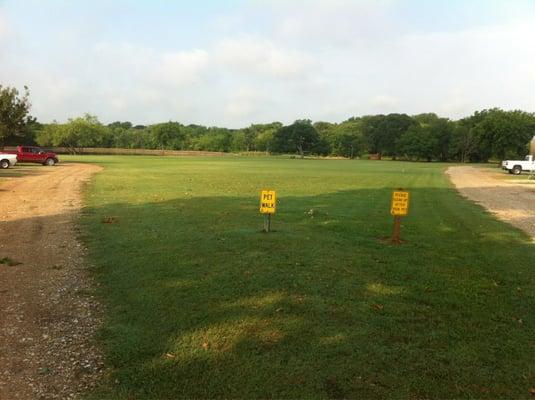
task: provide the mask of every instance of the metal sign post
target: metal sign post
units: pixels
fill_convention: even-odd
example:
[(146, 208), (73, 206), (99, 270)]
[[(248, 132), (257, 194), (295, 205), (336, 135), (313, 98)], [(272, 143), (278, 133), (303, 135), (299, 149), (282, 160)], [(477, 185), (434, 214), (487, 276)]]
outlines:
[(271, 224), (271, 214), (264, 214), (264, 226), (263, 231), (266, 232), (270, 232)]
[(391, 208), (391, 213), (394, 217), (393, 233), (390, 242), (396, 244), (401, 244), (400, 234), (401, 224), (401, 218), (408, 215), (409, 204), (410, 200), (410, 196), (409, 192), (405, 191), (401, 188), (392, 193)]
[(273, 190), (262, 190), (260, 197), (260, 213), (264, 215), (264, 225), (263, 232), (271, 232), (271, 215), (276, 213), (276, 192)]

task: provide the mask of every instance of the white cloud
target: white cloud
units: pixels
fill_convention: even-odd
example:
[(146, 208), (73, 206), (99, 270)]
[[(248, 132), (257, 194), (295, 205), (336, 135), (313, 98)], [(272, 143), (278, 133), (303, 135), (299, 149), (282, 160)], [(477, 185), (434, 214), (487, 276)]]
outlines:
[(271, 107), (275, 105), (271, 99), (262, 91), (257, 90), (250, 88), (239, 88), (231, 93), (225, 106), (225, 120), (231, 122), (236, 119), (243, 120), (247, 120), (253, 122), (257, 119), (259, 115), (263, 115), (266, 108)]
[(5, 12), (0, 9), (0, 43), (8, 38), (9, 35), (11, 30), (9, 24), (7, 16)]
[(400, 103), (398, 99), (392, 96), (386, 95), (376, 95), (371, 101), (371, 105), (379, 112), (385, 113), (392, 112), (398, 107)]
[(169, 84), (175, 86), (186, 86), (202, 82), (202, 73), (207, 68), (209, 61), (209, 54), (204, 50), (196, 49), (191, 51), (182, 51), (162, 54), (159, 58), (160, 63), (156, 68), (154, 78), (157, 81)]
[(503, 25), (477, 28), (454, 32), (429, 34), (410, 35), (400, 38), (390, 50), (387, 62), (397, 66), (391, 71), (392, 85), (398, 93), (410, 93), (407, 108), (426, 107), (457, 117), (462, 116), (478, 108), (498, 106), (506, 108), (515, 107), (522, 107), (529, 110), (535, 109), (535, 102), (532, 94), (535, 89), (535, 74), (531, 66), (535, 65), (535, 52), (531, 50), (531, 38), (535, 37), (535, 26), (531, 22), (515, 20)]
[(246, 37), (248, 38), (228, 39), (222, 41), (216, 45), (214, 51), (216, 60), (221, 66), (247, 75), (254, 74), (264, 77), (278, 79), (290, 79), (299, 78), (306, 74), (308, 69), (313, 63), (313, 59), (305, 53), (281, 46), (276, 46), (274, 43), (264, 39), (255, 37)]
[(345, 47), (349, 45), (365, 45), (368, 38), (372, 37), (376, 40), (381, 40), (400, 27), (396, 20), (396, 16), (392, 14), (392, 5), (396, 2), (392, 0), (342, 0), (320, 1), (319, 0), (306, 2), (288, 2), (275, 32), (282, 40), (320, 47)]
[(214, 17), (215, 31), (197, 34), (204, 40), (162, 45), (158, 41), (111, 37), (99, 41), (76, 30), (62, 32), (69, 39), (57, 41), (54, 37), (26, 31), (13, 14), (0, 10), (0, 83), (19, 86), (28, 84), (31, 90), (34, 114), (43, 121), (62, 120), (87, 112), (95, 113), (106, 122), (119, 119), (140, 123), (149, 123), (173, 119), (185, 122), (236, 127), (256, 122), (279, 120), (286, 123), (298, 118), (337, 121), (356, 115), (393, 112), (417, 113), (431, 111), (455, 118), (467, 115), (477, 109), (494, 106), (535, 110), (535, 52), (530, 41), (535, 35), (535, 14), (529, 7), (522, 17), (515, 11), (514, 16), (479, 25), (467, 25), (446, 30), (413, 28), (396, 14), (400, 1), (383, 1), (315, 0), (290, 2), (274, 1), (267, 7), (251, 7), (227, 16)]
[(8, 54), (8, 50), (11, 46), (10, 47), (10, 42), (14, 40), (14, 36), (13, 31), (10, 25), (10, 22), (6, 13), (0, 8), (0, 62), (3, 62), (6, 58)]

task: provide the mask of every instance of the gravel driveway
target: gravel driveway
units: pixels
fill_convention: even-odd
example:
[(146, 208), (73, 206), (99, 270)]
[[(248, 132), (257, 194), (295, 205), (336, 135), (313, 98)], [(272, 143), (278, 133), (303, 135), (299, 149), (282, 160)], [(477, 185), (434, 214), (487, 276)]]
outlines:
[(61, 164), (53, 168), (38, 166), (22, 169), (7, 170), (21, 175), (8, 178), (0, 184), (0, 399), (29, 399), (72, 398), (95, 383), (102, 370), (101, 357), (92, 339), (100, 322), (98, 306), (92, 295), (91, 287), (83, 261), (84, 250), (77, 240), (76, 222), (81, 203), (80, 188), (99, 167), (85, 164)]
[(535, 184), (531, 181), (521, 180), (497, 169), (495, 170), (465, 166), (455, 166), (447, 169), (446, 173), (450, 176), (451, 181), (462, 195), (482, 205), (499, 219), (504, 221), (524, 231), (535, 241)]

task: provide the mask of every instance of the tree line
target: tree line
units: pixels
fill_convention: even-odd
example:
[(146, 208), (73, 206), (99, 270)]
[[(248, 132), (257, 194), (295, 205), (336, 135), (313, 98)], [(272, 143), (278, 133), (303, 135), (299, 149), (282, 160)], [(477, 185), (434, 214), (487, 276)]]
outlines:
[(529, 142), (535, 134), (535, 114), (518, 110), (508, 111), (496, 108), (479, 111), (468, 117), (456, 120), (441, 117), (433, 113), (414, 115), (401, 114), (373, 115), (353, 117), (339, 123), (315, 122), (307, 119), (297, 120), (288, 126), (278, 122), (255, 124), (239, 129), (206, 126), (169, 121), (150, 125), (135, 125), (127, 121), (119, 121), (108, 124), (101, 123), (96, 116), (88, 114), (63, 122), (40, 123), (29, 115), (29, 93), (27, 87), (22, 95), (14, 88), (0, 86), (0, 144), (37, 144), (44, 147), (65, 147), (74, 152), (81, 148), (94, 147), (117, 148), (214, 151), (223, 152), (264, 152), (272, 154), (284, 154), (332, 156), (355, 158), (369, 154), (396, 159), (439, 161), (482, 162), (490, 160), (523, 157), (527, 152)]

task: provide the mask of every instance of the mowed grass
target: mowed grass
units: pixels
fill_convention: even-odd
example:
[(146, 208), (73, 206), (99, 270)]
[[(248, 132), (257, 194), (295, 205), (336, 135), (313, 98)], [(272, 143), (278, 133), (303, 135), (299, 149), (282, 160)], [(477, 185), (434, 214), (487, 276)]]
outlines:
[[(175, 158), (102, 156), (80, 158), (105, 167), (88, 188), (82, 222), (83, 236), (107, 314), (100, 337), (110, 373), (100, 388), (89, 397), (110, 399), (233, 398), (531, 398), (530, 388), (535, 386), (535, 247), (524, 234), (494, 219), (480, 207), (460, 197), (443, 174), (445, 164), (265, 158)], [(384, 243), (392, 228), (389, 205), (392, 188), (409, 188), (412, 198), (410, 216), (403, 220), (401, 247)], [(261, 188), (277, 189), (279, 200), (271, 234), (261, 233), (262, 218), (258, 213), (258, 197)]]

